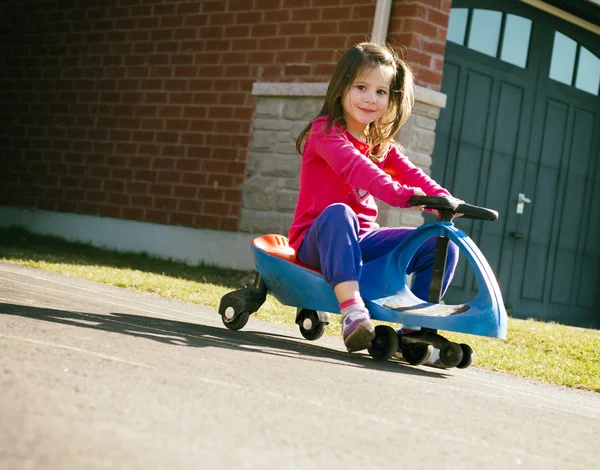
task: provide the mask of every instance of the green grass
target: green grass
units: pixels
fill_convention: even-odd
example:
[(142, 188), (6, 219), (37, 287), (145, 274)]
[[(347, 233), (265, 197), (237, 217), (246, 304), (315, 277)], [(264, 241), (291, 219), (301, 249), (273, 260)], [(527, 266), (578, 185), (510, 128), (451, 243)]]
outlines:
[[(221, 297), (232, 290), (239, 289), (252, 283), (253, 273), (206, 266), (190, 266), (180, 263), (156, 259), (144, 255), (119, 253), (92, 247), (84, 244), (67, 242), (58, 238), (35, 235), (16, 229), (0, 229), (0, 260), (157, 295), (163, 297), (217, 308)], [(508, 337), (506, 341), (452, 333), (445, 334), (448, 338), (458, 342), (466, 342), (477, 352), (472, 366), (506, 373), (533, 380), (575, 388), (600, 392), (600, 331), (581, 329), (558, 324), (529, 320), (509, 319)], [(295, 309), (282, 305), (269, 295), (266, 302), (254, 316), (263, 320), (293, 325)], [(332, 315), (332, 322), (327, 329), (327, 334), (339, 336), (339, 315)]]

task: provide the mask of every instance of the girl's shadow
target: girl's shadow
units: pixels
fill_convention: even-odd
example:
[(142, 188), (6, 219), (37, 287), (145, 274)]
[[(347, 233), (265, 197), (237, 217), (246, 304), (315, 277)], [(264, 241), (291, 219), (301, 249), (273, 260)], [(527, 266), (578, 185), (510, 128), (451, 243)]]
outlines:
[(229, 349), (280, 356), (292, 357), (302, 360), (336, 363), (350, 367), (368, 368), (383, 371), (444, 378), (448, 375), (441, 369), (412, 367), (395, 359), (384, 361), (375, 360), (366, 354), (351, 354), (338, 350), (328, 348), (294, 337), (248, 330), (240, 331), (231, 331), (224, 327), (217, 327), (168, 319), (113, 312), (109, 314), (100, 314), (27, 306), (0, 302), (0, 314), (17, 316), (44, 321), (148, 339), (175, 346), (199, 347), (216, 346)]

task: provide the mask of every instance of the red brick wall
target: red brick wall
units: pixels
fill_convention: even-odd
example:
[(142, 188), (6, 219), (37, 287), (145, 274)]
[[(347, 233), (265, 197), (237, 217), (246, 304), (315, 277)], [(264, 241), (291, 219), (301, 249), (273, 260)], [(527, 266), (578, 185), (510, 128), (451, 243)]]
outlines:
[[(341, 52), (352, 44), (370, 38), (376, 0), (60, 0), (54, 1), (8, 0), (0, 8), (0, 204), (226, 230), (237, 230), (253, 110), (252, 84), (256, 81), (327, 81)], [(441, 60), (449, 0), (394, 1), (389, 39), (406, 43), (423, 85), (438, 89), (441, 82)]]
[(403, 51), (405, 59), (410, 63), (415, 73), (417, 83), (424, 87), (439, 91), (441, 87), (447, 28), (452, 0), (420, 0), (416, 1), (402, 0), (393, 2), (388, 33), (388, 40), (391, 45), (398, 46), (399, 51)]

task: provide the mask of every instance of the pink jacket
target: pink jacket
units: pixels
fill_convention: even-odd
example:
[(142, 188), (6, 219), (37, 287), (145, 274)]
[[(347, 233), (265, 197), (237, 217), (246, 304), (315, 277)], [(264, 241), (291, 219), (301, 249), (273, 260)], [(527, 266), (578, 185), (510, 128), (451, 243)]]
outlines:
[(378, 210), (374, 197), (392, 206), (406, 208), (409, 200), (414, 194), (414, 188), (421, 188), (428, 196), (451, 196), (448, 192), (402, 155), (396, 146), (392, 145), (385, 159), (380, 163), (375, 163), (368, 158), (369, 145), (356, 139), (340, 125), (335, 125), (324, 133), (329, 117), (316, 118), (307, 137), (303, 152), (300, 173), (300, 189), (293, 222), (289, 232), (289, 243), (292, 248), (298, 249), (307, 230), (324, 209), (333, 203), (345, 203), (358, 215), (361, 234), (380, 227), (376, 222)]

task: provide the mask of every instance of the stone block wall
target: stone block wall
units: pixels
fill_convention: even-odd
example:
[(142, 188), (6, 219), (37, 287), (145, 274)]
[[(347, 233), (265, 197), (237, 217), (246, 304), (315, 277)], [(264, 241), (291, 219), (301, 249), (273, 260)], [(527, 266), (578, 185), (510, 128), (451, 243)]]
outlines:
[[(286, 235), (291, 224), (298, 194), (299, 174), (301, 157), (295, 151), (295, 140), (299, 133), (318, 112), (323, 104), (327, 83), (254, 83), (253, 92), (256, 100), (246, 178), (243, 188), (242, 210), (239, 231), (253, 233), (278, 233)], [(418, 87), (412, 116), (395, 137), (404, 147), (411, 161), (428, 173), (431, 165), (431, 156), (434, 147), (436, 122), (441, 108), (445, 107), (445, 95), (435, 91)], [(380, 210), (378, 221), (382, 226), (417, 226), (424, 222), (421, 214), (415, 211), (395, 209), (379, 201)]]

